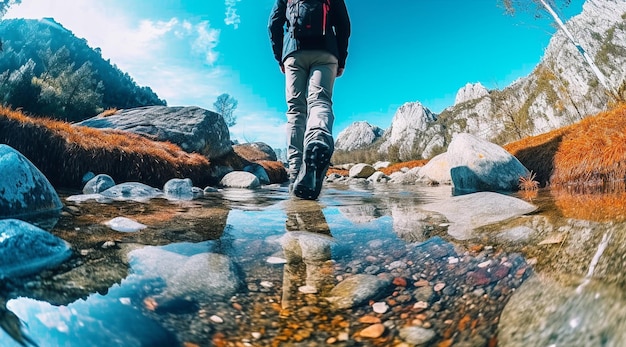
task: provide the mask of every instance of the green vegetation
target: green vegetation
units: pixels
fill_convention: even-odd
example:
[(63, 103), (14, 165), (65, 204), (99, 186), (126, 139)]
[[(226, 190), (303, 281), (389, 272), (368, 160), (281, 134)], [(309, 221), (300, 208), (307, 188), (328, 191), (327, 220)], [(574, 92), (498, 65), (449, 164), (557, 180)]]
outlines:
[(0, 21), (0, 38), (2, 38), (2, 51), (0, 51), (0, 105), (18, 108), (34, 116), (45, 116), (70, 121), (78, 121), (94, 116), (103, 110), (116, 108), (121, 109), (152, 105), (167, 105), (150, 88), (138, 86), (129, 75), (123, 72), (102, 57), (99, 48), (92, 49), (84, 39), (78, 38), (51, 18), (40, 20), (13, 19)]

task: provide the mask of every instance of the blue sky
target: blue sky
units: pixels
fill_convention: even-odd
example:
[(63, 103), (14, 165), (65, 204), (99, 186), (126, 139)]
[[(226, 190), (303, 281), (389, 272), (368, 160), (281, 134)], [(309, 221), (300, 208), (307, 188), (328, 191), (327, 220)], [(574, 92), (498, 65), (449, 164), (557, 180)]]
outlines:
[[(87, 0), (22, 0), (22, 4), (11, 7), (4, 18), (33, 18), (52, 17), (76, 35), (87, 40), (90, 46), (101, 48), (103, 56), (133, 77), (139, 85), (149, 86), (171, 106), (194, 105), (210, 109), (219, 94), (228, 92), (240, 102), (235, 114), (239, 121), (231, 130), (231, 137), (242, 141), (262, 141), (278, 148), (285, 147), (284, 80), (272, 55), (267, 32), (267, 20), (274, 0)], [(520, 77), (528, 75), (540, 60), (551, 36), (555, 31), (550, 17), (533, 18), (534, 11), (520, 11), (514, 16), (506, 15), (498, 0), (403, 0), (392, 2), (369, 0), (346, 0), (353, 27), (345, 75), (338, 79), (334, 90), (335, 135), (354, 121), (367, 121), (384, 129), (388, 128), (396, 109), (406, 102), (418, 101), (437, 113), (452, 105), (457, 91), (467, 83), (479, 82), (491, 89), (501, 89)], [(571, 5), (560, 12), (564, 19), (581, 12), (584, 0), (572, 0)]]

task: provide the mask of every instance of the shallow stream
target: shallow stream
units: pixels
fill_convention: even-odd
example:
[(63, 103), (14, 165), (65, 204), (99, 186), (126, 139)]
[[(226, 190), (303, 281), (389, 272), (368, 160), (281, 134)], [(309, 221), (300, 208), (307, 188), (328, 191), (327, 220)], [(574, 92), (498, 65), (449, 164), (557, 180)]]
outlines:
[[(584, 220), (600, 207), (563, 203), (576, 197), (558, 197), (546, 190), (526, 198), (539, 208), (535, 212), (472, 230), (461, 239), (448, 233), (451, 224), (444, 216), (422, 209), (427, 204), (444, 202), (451, 198), (450, 186), (334, 185), (325, 188), (318, 202), (289, 199), (285, 186), (270, 186), (255, 191), (228, 189), (191, 201), (156, 199), (145, 202), (66, 202), (71, 192), (62, 193), (66, 208), (52, 232), (72, 244), (75, 255), (61, 266), (25, 279), (13, 279), (5, 283), (1, 292), (6, 309), (0, 311), (0, 345), (10, 347), (31, 343), (41, 346), (399, 346), (514, 346), (535, 345), (576, 346), (617, 345), (624, 340), (624, 294), (624, 213), (600, 221)], [(333, 287), (356, 275), (372, 275), (386, 283), (367, 295), (365, 289), (353, 289), (367, 297), (353, 305), (339, 305)], [(137, 232), (115, 232), (103, 223), (121, 215), (148, 226)], [(232, 272), (214, 273), (214, 268), (229, 268)]]

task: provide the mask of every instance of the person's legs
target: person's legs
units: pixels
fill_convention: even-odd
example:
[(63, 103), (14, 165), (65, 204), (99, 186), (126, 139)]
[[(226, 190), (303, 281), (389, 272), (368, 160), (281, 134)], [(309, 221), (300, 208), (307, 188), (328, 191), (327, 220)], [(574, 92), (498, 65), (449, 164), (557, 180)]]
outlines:
[(307, 118), (307, 87), (309, 75), (309, 68), (305, 61), (296, 58), (292, 56), (286, 59), (284, 63), (285, 71), (286, 89), (287, 113), (287, 131), (288, 151), (287, 156), (289, 168), (289, 176), (291, 183), (295, 180), (302, 164), (302, 157)]
[(308, 107), (308, 114), (304, 142), (304, 149), (303, 158), (304, 164), (301, 168), (294, 184), (294, 194), (300, 198), (316, 200), (321, 190), (323, 181), (334, 149), (334, 141), (332, 135), (332, 128), (334, 120), (334, 115), (332, 109), (332, 93), (338, 65), (337, 58), (331, 54), (323, 51), (304, 51), (299, 57), (310, 65), (310, 73), (308, 77), (307, 103)]

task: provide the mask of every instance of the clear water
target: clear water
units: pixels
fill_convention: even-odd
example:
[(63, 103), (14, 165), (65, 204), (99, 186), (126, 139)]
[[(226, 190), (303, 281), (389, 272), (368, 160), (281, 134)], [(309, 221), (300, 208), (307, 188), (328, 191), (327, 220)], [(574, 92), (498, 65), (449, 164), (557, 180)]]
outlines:
[[(451, 195), (450, 187), (339, 185), (326, 187), (319, 202), (290, 200), (286, 187), (271, 186), (257, 191), (226, 190), (192, 202), (179, 202), (157, 199), (147, 202), (71, 203), (52, 232), (73, 244), (75, 256), (57, 269), (47, 270), (37, 276), (7, 281), (2, 291), (5, 309), (0, 312), (0, 345), (9, 347), (32, 343), (41, 346), (324, 346), (378, 346), (411, 345), (408, 328), (420, 327), (429, 332), (429, 346), (495, 346), (499, 341), (502, 312), (518, 288), (531, 276), (548, 275), (574, 287), (591, 280), (622, 287), (620, 263), (611, 261), (619, 251), (620, 224), (614, 221), (597, 223), (565, 215), (549, 192), (543, 192), (532, 201), (541, 207), (534, 214), (482, 228), (473, 239), (460, 241), (446, 235), (448, 224), (443, 217), (421, 210), (423, 204), (442, 201)], [(373, 275), (393, 283), (361, 304), (350, 308), (338, 308), (329, 301), (333, 286), (357, 274)], [(237, 281), (209, 275), (213, 260), (197, 262), (209, 253), (234, 263)], [(114, 232), (104, 222), (121, 215), (149, 226), (135, 233)], [(597, 247), (608, 227), (615, 231), (599, 256)], [(378, 323), (382, 324), (382, 333), (370, 333), (368, 329)], [(226, 290), (229, 285), (240, 285), (234, 292)]]

